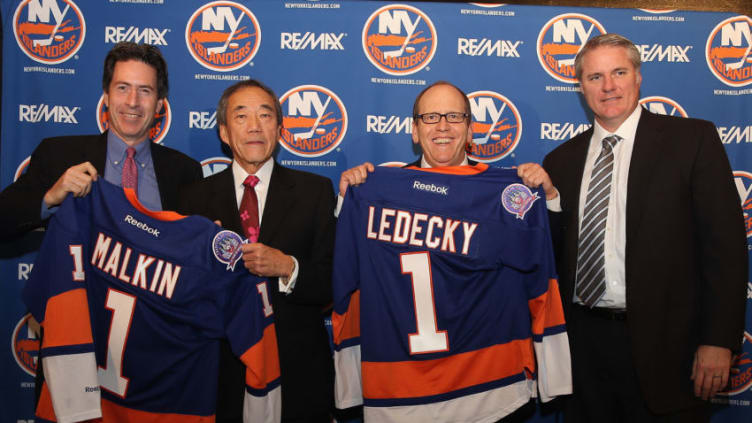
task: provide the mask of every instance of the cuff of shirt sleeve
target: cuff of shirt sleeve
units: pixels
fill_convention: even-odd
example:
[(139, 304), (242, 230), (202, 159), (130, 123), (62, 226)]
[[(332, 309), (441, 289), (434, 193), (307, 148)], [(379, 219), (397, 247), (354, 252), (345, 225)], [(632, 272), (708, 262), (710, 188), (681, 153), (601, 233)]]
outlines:
[(548, 210), (554, 212), (560, 212), (562, 211), (560, 199), (561, 199), (560, 193), (559, 193), (558, 189), (554, 188), (556, 191), (556, 197), (550, 200), (546, 200), (546, 205)]
[(279, 292), (283, 293), (288, 294), (292, 293), (294, 287), (297, 280), (299, 265), (298, 260), (293, 256), (289, 256), (293, 259), (294, 265), (293, 270), (291, 275), (289, 278), (283, 277), (278, 278), (279, 280)]

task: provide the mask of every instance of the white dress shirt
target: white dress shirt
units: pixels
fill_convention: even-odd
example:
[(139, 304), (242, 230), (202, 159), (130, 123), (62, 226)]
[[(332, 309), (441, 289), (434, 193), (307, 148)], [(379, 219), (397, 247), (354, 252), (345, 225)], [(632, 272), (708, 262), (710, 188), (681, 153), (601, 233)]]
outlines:
[[(626, 309), (625, 255), (626, 233), (627, 188), (630, 164), (636, 132), (641, 114), (642, 107), (638, 105), (629, 117), (613, 132), (608, 132), (596, 120), (594, 124), (594, 131), (589, 144), (581, 185), (578, 215), (579, 225), (581, 230), (583, 211), (592, 171), (596, 160), (602, 149), (602, 141), (605, 137), (615, 134), (622, 138), (613, 148), (614, 156), (614, 163), (604, 243), (606, 288), (605, 294), (595, 306), (619, 309)], [(575, 294), (574, 302), (582, 303)]]
[[(274, 160), (268, 159), (255, 174), (259, 181), (254, 188), (258, 201), (259, 228), (261, 226), (263, 213), (265, 206), (272, 172), (274, 165)], [(245, 190), (243, 183), (250, 174), (243, 169), (237, 162), (233, 160), (232, 165), (232, 171), (236, 194), (236, 201), (238, 210)], [(286, 278), (279, 276), (279, 292), (291, 293), (297, 279), (299, 265), (297, 259), (293, 256), (291, 256), (294, 262), (294, 268), (287, 284), (283, 283)]]

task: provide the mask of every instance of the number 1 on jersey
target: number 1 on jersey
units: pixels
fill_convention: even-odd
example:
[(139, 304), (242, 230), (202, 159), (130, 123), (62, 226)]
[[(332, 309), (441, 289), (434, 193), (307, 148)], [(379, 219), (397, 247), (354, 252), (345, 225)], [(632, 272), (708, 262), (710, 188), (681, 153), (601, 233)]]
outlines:
[(408, 335), (411, 354), (429, 353), (448, 350), (448, 337), (445, 330), (441, 331), (437, 330), (437, 322), (433, 292), (429, 252), (417, 252), (400, 254), (401, 269), (403, 274), (410, 273), (413, 289), (416, 318), (417, 333)]
[(101, 387), (124, 398), (130, 380), (122, 375), (123, 356), (136, 302), (136, 297), (110, 288), (107, 295), (105, 306), (113, 312), (108, 339), (106, 355), (106, 367), (98, 367), (98, 377)]

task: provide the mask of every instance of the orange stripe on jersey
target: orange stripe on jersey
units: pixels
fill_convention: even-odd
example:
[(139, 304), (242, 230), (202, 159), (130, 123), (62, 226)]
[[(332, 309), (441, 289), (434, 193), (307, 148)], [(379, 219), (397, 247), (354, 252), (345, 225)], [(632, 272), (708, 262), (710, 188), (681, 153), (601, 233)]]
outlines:
[(157, 413), (131, 409), (114, 403), (105, 399), (101, 399), (102, 409), (102, 421), (107, 422), (128, 422), (151, 423), (215, 423), (215, 415), (204, 416), (170, 413)]
[(123, 188), (124, 193), (129, 202), (138, 210), (142, 213), (159, 220), (166, 221), (175, 221), (187, 217), (172, 211), (156, 211), (150, 210), (143, 206), (138, 199), (136, 192), (131, 188)]
[(277, 345), (276, 333), (274, 323), (265, 328), (261, 340), (249, 349), (240, 357), (242, 362), (246, 365), (246, 384), (256, 389), (264, 389), (273, 381), (280, 377), (279, 359)]
[(86, 344), (93, 343), (86, 291), (82, 287), (51, 297), (47, 302), (44, 321), (42, 325), (44, 329), (44, 335), (41, 348)]
[(556, 279), (549, 279), (549, 287), (548, 291), (540, 296), (529, 301), (529, 308), (533, 319), (532, 324), (532, 332), (536, 335), (542, 335), (547, 327), (559, 326), (565, 324), (565, 320), (560, 296), (558, 287), (558, 283)]
[(520, 364), (527, 366), (534, 362), (532, 344), (530, 338), (488, 347), (477, 350), (437, 359), (421, 361), (385, 362), (362, 362), (363, 396), (371, 399), (406, 398), (437, 395), (493, 381), (521, 373), (523, 369)]
[(333, 337), (334, 343), (338, 345), (348, 339), (360, 337), (360, 329), (359, 325), (360, 321), (360, 314), (359, 303), (360, 291), (356, 290), (351, 296), (347, 311), (341, 315), (335, 312), (332, 313), (332, 319)]
[(36, 415), (41, 418), (51, 421), (56, 421), (54, 411), (48, 386), (46, 382), (43, 382), (41, 391), (36, 410)]
[(410, 166), (406, 169), (418, 170), (428, 172), (447, 174), (460, 175), (473, 175), (481, 173), (488, 169), (488, 165), (483, 163), (478, 163), (472, 166), (468, 165), (454, 166), (445, 166), (433, 168), (421, 168), (414, 166)]

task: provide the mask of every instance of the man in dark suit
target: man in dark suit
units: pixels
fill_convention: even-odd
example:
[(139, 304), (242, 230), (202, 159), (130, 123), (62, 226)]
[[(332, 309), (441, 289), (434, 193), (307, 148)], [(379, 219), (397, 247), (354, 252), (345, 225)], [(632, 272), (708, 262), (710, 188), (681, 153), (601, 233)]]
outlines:
[(628, 421), (633, 422), (708, 422), (710, 409), (706, 401), (726, 385), (733, 353), (740, 350), (743, 335), (747, 272), (746, 240), (740, 203), (726, 154), (712, 122), (656, 115), (638, 106), (641, 77), (639, 52), (632, 42), (614, 33), (592, 38), (576, 57), (575, 67), (585, 100), (595, 115), (594, 127), (560, 146), (546, 156), (542, 167), (532, 164), (520, 165), (520, 173), (527, 185), (543, 185), (548, 200), (573, 361), (574, 395), (566, 417), (572, 422)]
[[(243, 260), (249, 271), (257, 275), (278, 278), (280, 286), (269, 293), (273, 307), (280, 360), (283, 422), (330, 422), (333, 405), (333, 361), (321, 313), (332, 301), (331, 280), (334, 233), (334, 195), (331, 182), (325, 177), (282, 167), (272, 157), (282, 130), (282, 115), (280, 103), (272, 90), (254, 79), (237, 83), (226, 89), (219, 102), (217, 113), (220, 137), (233, 153), (233, 163), (227, 169), (187, 188), (183, 193), (179, 211), (189, 214), (199, 214), (220, 222), (225, 227), (245, 235), (254, 242), (243, 246)], [(217, 422), (241, 421), (244, 383), (242, 365), (224, 344), (221, 356)], [(250, 211), (245, 207), (246, 199), (252, 197), (255, 203)], [(255, 213), (253, 226), (249, 229), (247, 217)], [(256, 182), (243, 185), (249, 177)]]
[(79, 197), (90, 192), (91, 183), (100, 176), (117, 185), (121, 185), (129, 148), (134, 150), (132, 161), (136, 166), (138, 199), (149, 208), (156, 210), (176, 208), (179, 187), (202, 178), (200, 165), (194, 160), (175, 150), (146, 141), (156, 113), (160, 111), (168, 92), (168, 80), (166, 63), (156, 47), (124, 42), (114, 46), (105, 59), (103, 77), (104, 101), (108, 108), (110, 130), (98, 135), (56, 137), (43, 140), (33, 153), (26, 173), (0, 193), (0, 225), (3, 229), (0, 239), (9, 240), (43, 225), (70, 192)]
[[(420, 159), (406, 166), (425, 167), (453, 166), (475, 164), (467, 158), (466, 150), (472, 139), (471, 112), (470, 103), (466, 94), (458, 87), (446, 81), (437, 81), (421, 91), (414, 102), (413, 109), (412, 139), (414, 144), (420, 146), (422, 153)], [(348, 185), (357, 185), (365, 182), (368, 173), (374, 170), (373, 164), (366, 162), (342, 173), (339, 186), (339, 196), (343, 199)]]

